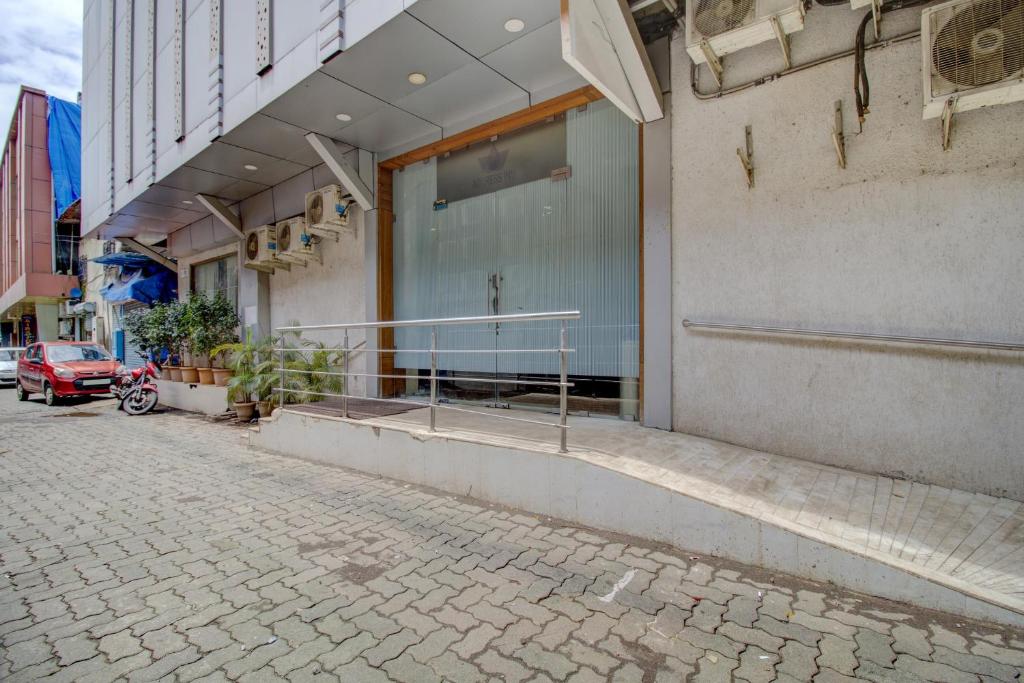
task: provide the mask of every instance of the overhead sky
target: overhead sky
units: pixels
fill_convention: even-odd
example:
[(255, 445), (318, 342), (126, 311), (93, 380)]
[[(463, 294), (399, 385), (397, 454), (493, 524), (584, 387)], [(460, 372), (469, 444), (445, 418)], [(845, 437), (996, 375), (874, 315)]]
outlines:
[(24, 84), (45, 90), (49, 94), (75, 102), (81, 86), (82, 22), (83, 0), (0, 0), (0, 130), (5, 132), (11, 120), (19, 87)]

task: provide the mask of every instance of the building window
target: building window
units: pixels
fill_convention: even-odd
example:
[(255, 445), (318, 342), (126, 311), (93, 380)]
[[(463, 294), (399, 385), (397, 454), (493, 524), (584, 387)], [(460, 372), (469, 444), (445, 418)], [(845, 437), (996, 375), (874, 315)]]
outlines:
[(79, 225), (75, 223), (58, 222), (55, 227), (55, 270), (56, 274), (75, 275), (80, 275), (79, 248), (80, 237), (79, 232)]
[(237, 311), (238, 291), (238, 265), (237, 256), (229, 256), (192, 266), (192, 293), (203, 293), (210, 298), (214, 298), (219, 294), (223, 294), (227, 300), (233, 304)]

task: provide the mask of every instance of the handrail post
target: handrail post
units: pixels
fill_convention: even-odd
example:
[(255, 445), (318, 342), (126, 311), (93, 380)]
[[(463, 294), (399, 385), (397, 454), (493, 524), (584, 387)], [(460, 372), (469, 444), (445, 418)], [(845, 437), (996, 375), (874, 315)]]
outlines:
[(282, 349), (280, 352), (280, 365), (279, 369), (280, 375), (280, 406), (283, 410), (285, 403), (285, 355), (283, 337), (282, 340)]
[(347, 328), (343, 340), (343, 386), (342, 390), (343, 418), (349, 418), (348, 395), (349, 371), (349, 336)]
[(433, 327), (431, 333), (431, 364), (430, 387), (430, 432), (436, 431), (436, 411), (437, 389), (437, 328)]
[(567, 321), (563, 319), (561, 322), (560, 341), (560, 384), (559, 388), (560, 396), (560, 452), (567, 453), (567, 399), (568, 341)]

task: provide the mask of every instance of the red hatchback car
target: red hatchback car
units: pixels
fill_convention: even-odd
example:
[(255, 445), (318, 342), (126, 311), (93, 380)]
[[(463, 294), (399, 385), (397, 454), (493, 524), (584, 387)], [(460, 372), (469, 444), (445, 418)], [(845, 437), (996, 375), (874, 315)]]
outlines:
[(110, 392), (111, 385), (116, 379), (120, 366), (119, 362), (100, 346), (90, 342), (40, 342), (27, 347), (18, 362), (16, 391), (18, 400), (25, 401), (32, 393), (43, 393), (47, 405), (54, 405), (60, 398), (91, 395)]

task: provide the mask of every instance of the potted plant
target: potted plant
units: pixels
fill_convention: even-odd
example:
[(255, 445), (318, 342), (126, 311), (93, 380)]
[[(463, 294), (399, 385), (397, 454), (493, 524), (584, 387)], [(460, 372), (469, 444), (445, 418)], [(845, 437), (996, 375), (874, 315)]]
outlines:
[(213, 350), (219, 346), (236, 341), (235, 332), (239, 322), (233, 307), (221, 292), (211, 299), (201, 292), (193, 295), (189, 302), (191, 325), (191, 347), (197, 367), (200, 384), (214, 384), (214, 372), (210, 360)]
[[(245, 342), (234, 342), (220, 345), (212, 350), (213, 355), (229, 354), (228, 365), (233, 374), (226, 382), (238, 418), (245, 421), (252, 419), (254, 409), (258, 406), (260, 417), (269, 417), (272, 409), (274, 389), (280, 380), (278, 372), (278, 362), (274, 356), (273, 350), (277, 342), (276, 338), (269, 336), (257, 342), (250, 339)], [(294, 380), (288, 384), (293, 390), (296, 389)]]
[(131, 338), (136, 351), (147, 358), (158, 358), (165, 348), (166, 316), (166, 309), (160, 304), (148, 309), (141, 309), (129, 312), (122, 321), (122, 326), (127, 336)]
[(200, 383), (192, 352), (192, 337), (194, 326), (194, 313), (192, 299), (178, 303), (175, 334), (181, 359), (180, 373), (182, 382), (193, 384)]
[(164, 305), (166, 309), (166, 318), (165, 322), (166, 328), (167, 347), (169, 352), (168, 363), (166, 369), (167, 378), (171, 381), (182, 382), (182, 364), (185, 341), (188, 336), (186, 313), (187, 305), (183, 302), (176, 300)]

